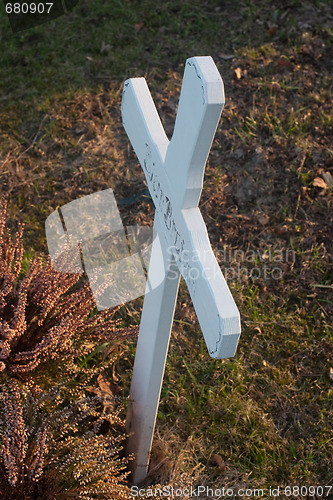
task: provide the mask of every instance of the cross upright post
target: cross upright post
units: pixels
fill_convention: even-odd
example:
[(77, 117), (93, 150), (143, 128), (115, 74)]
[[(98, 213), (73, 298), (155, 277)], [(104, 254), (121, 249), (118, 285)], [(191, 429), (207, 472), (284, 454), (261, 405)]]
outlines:
[[(125, 81), (122, 102), (122, 117), (124, 127), (144, 171), (149, 189), (156, 208), (154, 226), (157, 236), (153, 243), (132, 379), (126, 425), (129, 435), (126, 452), (135, 454), (135, 459), (132, 463), (132, 483), (137, 484), (146, 478), (159, 400), (180, 278), (181, 274), (186, 282), (211, 358), (227, 358), (235, 354), (240, 334), (240, 319), (239, 312), (213, 253), (208, 237), (207, 230), (198, 206), (202, 190), (205, 165), (224, 103), (224, 92), (222, 79), (211, 57), (193, 57), (186, 61), (185, 70), (173, 136), (170, 142), (165, 133), (144, 77)], [(152, 286), (156, 274), (161, 275), (161, 267), (164, 274), (156, 287)]]

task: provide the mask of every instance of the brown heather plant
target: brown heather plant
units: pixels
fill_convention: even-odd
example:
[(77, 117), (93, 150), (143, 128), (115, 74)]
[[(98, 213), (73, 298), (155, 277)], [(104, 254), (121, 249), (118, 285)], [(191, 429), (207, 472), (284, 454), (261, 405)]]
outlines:
[[(5, 202), (0, 200), (0, 371), (5, 371), (12, 376), (19, 377), (36, 368), (41, 362), (65, 356), (68, 363), (76, 357), (84, 355), (91, 346), (91, 342), (99, 342), (132, 335), (137, 332), (137, 327), (120, 328), (120, 319), (114, 319), (114, 314), (120, 307), (90, 316), (95, 304), (88, 280), (84, 282), (80, 274), (74, 274), (59, 272), (53, 269), (50, 261), (39, 256), (31, 260), (26, 276), (20, 276), (23, 252), (22, 243), (22, 227), (19, 228), (13, 240), (7, 225), (7, 207)], [(88, 340), (88, 345), (83, 343)]]
[(60, 386), (45, 392), (31, 382), (25, 385), (19, 384), (14, 378), (7, 383), (0, 389), (0, 488), (2, 500), (42, 500), (79, 498), (87, 500), (92, 499), (123, 500), (131, 498), (129, 489), (126, 485), (126, 466), (130, 458), (121, 457), (123, 442), (125, 438), (123, 423), (117, 412), (110, 413), (100, 403), (97, 397), (84, 397), (80, 400), (66, 406), (66, 395)]
[[(23, 228), (19, 227), (13, 238), (7, 220), (7, 203), (0, 200), (0, 369), (3, 382), (0, 394), (0, 500), (36, 499), (42, 500), (78, 498), (87, 499), (131, 499), (126, 483), (128, 458), (121, 458), (122, 444), (125, 438), (123, 422), (119, 416), (120, 405), (106, 403), (105, 396), (87, 396), (87, 391), (94, 392), (92, 387), (86, 387), (75, 378), (83, 371), (74, 359), (86, 354), (102, 342), (110, 341), (116, 338), (127, 338), (137, 332), (137, 327), (120, 327), (120, 319), (113, 318), (117, 308), (92, 315), (94, 301), (89, 283), (83, 280), (80, 274), (61, 273), (53, 269), (49, 260), (45, 261), (41, 256), (32, 259), (26, 272), (22, 271), (23, 248), (22, 244)], [(47, 374), (46, 362), (52, 359), (63, 363), (57, 363), (59, 374), (71, 375), (59, 385), (52, 387), (52, 376), (47, 378), (47, 390), (43, 390), (34, 380), (37, 366)], [(84, 379), (86, 384), (109, 363), (105, 363), (101, 366), (84, 370)]]

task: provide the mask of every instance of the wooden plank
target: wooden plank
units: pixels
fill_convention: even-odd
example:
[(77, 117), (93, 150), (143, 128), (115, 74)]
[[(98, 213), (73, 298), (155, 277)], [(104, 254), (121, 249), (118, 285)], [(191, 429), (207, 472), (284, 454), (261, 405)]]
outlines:
[[(136, 453), (136, 460), (133, 464), (133, 482), (137, 484), (146, 476), (164, 369), (177, 294), (180, 274), (184, 277), (196, 311), (209, 353), (212, 357), (221, 358), (234, 356), (240, 334), (240, 321), (239, 312), (213, 253), (205, 225), (198, 207), (202, 188), (205, 165), (224, 102), (223, 82), (211, 57), (198, 57), (187, 60), (174, 133), (170, 143), (165, 133), (147, 85), (143, 77), (125, 81), (122, 104), (123, 124), (145, 174), (149, 190), (156, 207), (154, 226), (160, 237), (154, 242), (147, 284), (153, 283), (155, 274), (161, 267), (165, 269), (165, 275), (160, 286), (147, 286), (141, 322), (131, 388), (127, 424), (128, 431), (134, 432), (128, 440), (127, 451)], [(156, 265), (158, 252), (158, 240), (162, 246), (163, 264)]]

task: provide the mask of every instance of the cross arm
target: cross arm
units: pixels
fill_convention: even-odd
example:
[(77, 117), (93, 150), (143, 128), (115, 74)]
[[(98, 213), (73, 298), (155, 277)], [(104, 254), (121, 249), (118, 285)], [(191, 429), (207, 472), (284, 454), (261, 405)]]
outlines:
[(177, 183), (175, 187), (175, 198), (180, 208), (189, 208), (197, 206), (200, 198), (203, 184), (204, 169), (224, 103), (224, 88), (222, 79), (214, 62), (210, 56), (203, 57), (193, 57), (186, 60), (184, 75), (174, 130), (166, 158), (166, 169), (169, 180), (177, 178)]
[(181, 210), (181, 216), (177, 222), (182, 233), (186, 226), (184, 233), (188, 235), (184, 241), (182, 254), (175, 252), (175, 257), (188, 288), (210, 356), (219, 359), (234, 357), (241, 332), (240, 314), (225, 279), (217, 262), (210, 244), (205, 224), (198, 208)]
[(131, 78), (124, 83), (122, 103), (122, 118), (124, 127), (139, 160), (142, 166), (148, 150), (163, 165), (169, 141), (165, 133), (145, 79), (143, 78)]

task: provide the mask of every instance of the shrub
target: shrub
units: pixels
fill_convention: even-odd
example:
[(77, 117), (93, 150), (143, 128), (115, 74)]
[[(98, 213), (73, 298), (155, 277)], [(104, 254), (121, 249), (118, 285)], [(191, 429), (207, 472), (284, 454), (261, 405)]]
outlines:
[(22, 242), (22, 226), (18, 230), (14, 238), (11, 237), (7, 222), (7, 204), (0, 201), (0, 371), (6, 371), (15, 376), (19, 376), (35, 369), (41, 362), (66, 356), (67, 361), (85, 353), (84, 340), (99, 342), (132, 335), (137, 332), (137, 327), (119, 328), (120, 321), (113, 318), (119, 307), (90, 316), (95, 304), (88, 280), (83, 279), (81, 275), (61, 272), (54, 270), (49, 259), (46, 261), (40, 256), (33, 258), (25, 275), (21, 273), (23, 251)]
[(41, 500), (79, 498), (84, 499), (131, 499), (128, 488), (125, 483), (128, 473), (125, 469), (129, 459), (121, 457), (123, 442), (125, 438), (123, 423), (116, 412), (110, 413), (100, 403), (97, 397), (84, 397), (76, 402), (66, 405), (65, 397), (61, 387), (56, 387), (44, 392), (32, 383), (28, 386), (20, 384), (16, 380), (12, 379), (2, 386), (0, 393), (0, 431), (1, 435), (0, 454), (0, 481), (1, 499), (6, 500), (16, 500), (20, 498)]

